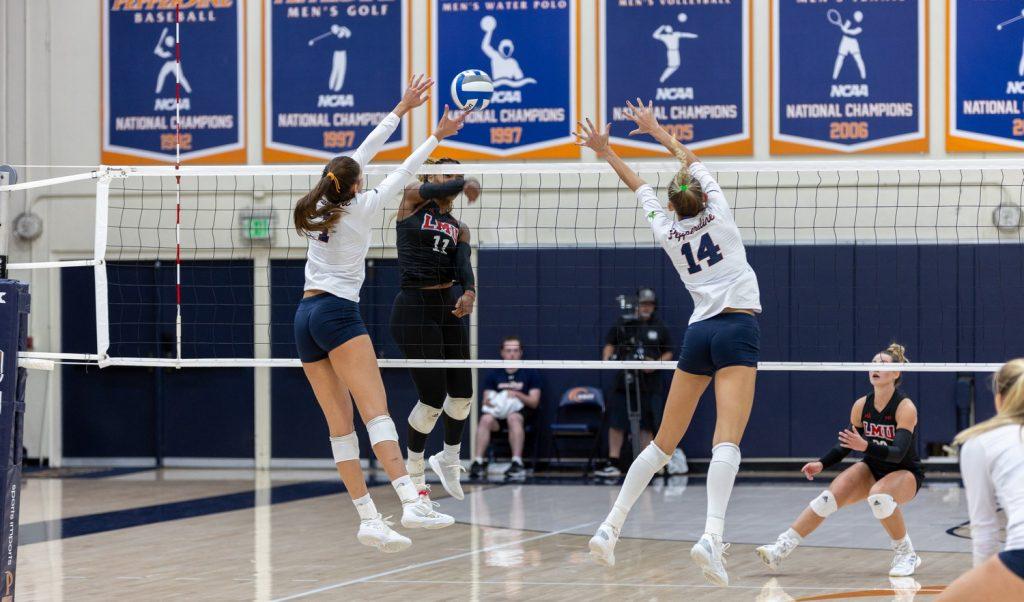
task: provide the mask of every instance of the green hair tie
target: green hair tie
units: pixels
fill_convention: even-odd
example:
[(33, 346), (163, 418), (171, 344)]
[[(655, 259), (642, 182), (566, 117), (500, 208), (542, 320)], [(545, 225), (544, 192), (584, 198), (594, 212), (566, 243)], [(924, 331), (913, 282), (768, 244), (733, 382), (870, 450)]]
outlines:
[(679, 192), (684, 192), (688, 190), (688, 185), (686, 184), (681, 184), (679, 188)]

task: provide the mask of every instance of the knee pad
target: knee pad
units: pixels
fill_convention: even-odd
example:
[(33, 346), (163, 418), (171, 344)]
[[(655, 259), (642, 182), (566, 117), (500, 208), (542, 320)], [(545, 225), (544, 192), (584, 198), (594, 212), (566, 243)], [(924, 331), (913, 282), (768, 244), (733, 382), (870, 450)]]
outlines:
[(820, 495), (810, 502), (809, 506), (811, 510), (821, 518), (826, 518), (838, 510), (838, 506), (834, 496), (829, 490), (825, 490)]
[(358, 460), (360, 456), (359, 443), (356, 433), (353, 432), (346, 435), (331, 437), (330, 440), (334, 461), (336, 463), (354, 460)]
[(419, 433), (426, 434), (431, 433), (442, 410), (425, 404), (419, 400), (409, 415), (408, 420), (408, 424)]
[(389, 415), (382, 415), (370, 420), (366, 425), (369, 438), (372, 446), (384, 441), (393, 441), (398, 442), (398, 434), (394, 423)]
[(881, 520), (890, 517), (895, 511), (898, 505), (891, 495), (882, 493), (868, 496), (867, 501), (875, 518)]
[(711, 462), (712, 464), (721, 462), (729, 465), (734, 471), (738, 471), (741, 460), (741, 452), (737, 445), (730, 443), (721, 443), (713, 447)]
[(446, 414), (452, 418), (458, 420), (464, 420), (469, 416), (472, 403), (472, 398), (459, 398), (447, 397), (443, 405), (443, 409)]

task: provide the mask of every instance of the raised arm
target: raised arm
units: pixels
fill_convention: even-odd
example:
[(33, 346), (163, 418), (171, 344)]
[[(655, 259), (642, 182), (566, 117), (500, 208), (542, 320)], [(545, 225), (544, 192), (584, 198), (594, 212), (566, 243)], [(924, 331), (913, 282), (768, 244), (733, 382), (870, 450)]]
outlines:
[(572, 132), (577, 139), (576, 145), (592, 149), (597, 155), (608, 163), (623, 182), (634, 192), (646, 184), (614, 151), (609, 144), (610, 129), (611, 125), (607, 124), (604, 131), (599, 131), (593, 124), (588, 117), (585, 124), (581, 123), (576, 124), (583, 132)]
[(402, 117), (413, 109), (424, 104), (429, 97), (428, 91), (435, 81), (418, 74), (410, 82), (400, 101), (391, 113), (385, 117), (360, 145), (351, 157), (363, 168), (367, 165), (396, 130)]
[(653, 109), (653, 100), (646, 105), (637, 97), (637, 104), (633, 105), (630, 101), (626, 101), (627, 107), (625, 114), (637, 127), (629, 133), (629, 137), (644, 134), (650, 135), (687, 166), (699, 162), (699, 158), (689, 149), (663, 128), (658, 122)]

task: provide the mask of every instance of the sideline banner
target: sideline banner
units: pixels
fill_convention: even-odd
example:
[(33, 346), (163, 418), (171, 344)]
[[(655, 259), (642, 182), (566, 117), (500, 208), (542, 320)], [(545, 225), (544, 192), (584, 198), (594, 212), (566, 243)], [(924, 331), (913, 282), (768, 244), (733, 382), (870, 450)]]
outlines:
[(628, 138), (634, 124), (623, 116), (626, 100), (653, 100), (659, 121), (677, 138), (702, 154), (752, 155), (750, 102), (751, 74), (751, 11), (750, 0), (739, 0), (730, 3), (678, 6), (668, 4), (601, 2), (599, 49), (601, 53), (598, 87), (603, 123), (612, 123), (612, 143), (623, 156), (663, 156), (665, 148), (645, 137)]
[(947, 46), (947, 151), (1019, 151), (1024, 147), (1024, 3), (1018, 0), (946, 0), (949, 19)]
[(578, 119), (578, 8), (575, 0), (553, 0), (501, 2), (431, 0), (431, 71), (438, 83), (438, 92), (432, 100), (431, 125), (439, 119), (445, 102), (452, 106), (449, 87), (456, 74), (467, 69), (479, 69), (489, 73), (495, 85), (495, 93), (489, 108), (469, 114), (464, 128), (457, 137), (443, 142), (441, 154), (461, 159), (526, 158), (578, 158), (580, 153), (570, 134)]
[(855, 3), (833, 0), (810, 3), (803, 0), (772, 0), (772, 127), (771, 150), (773, 154), (808, 153), (926, 152), (928, 148), (926, 115), (927, 99), (927, 4), (926, 0), (902, 0), (897, 2)]
[[(264, 132), (263, 159), (266, 163), (317, 161), (352, 152), (399, 101), (409, 76), (409, 29), (407, 0), (367, 0), (326, 3), (297, 3), (286, 0), (264, 0)], [(409, 115), (376, 157), (385, 160), (404, 158), (408, 153), (410, 142)]]
[[(167, 0), (102, 0), (102, 124), (101, 161), (106, 164), (171, 163), (175, 162), (176, 115), (176, 58), (174, 2)], [(244, 102), (244, 12), (239, 0), (182, 1), (180, 6), (181, 56), (181, 159), (190, 163), (245, 163)]]

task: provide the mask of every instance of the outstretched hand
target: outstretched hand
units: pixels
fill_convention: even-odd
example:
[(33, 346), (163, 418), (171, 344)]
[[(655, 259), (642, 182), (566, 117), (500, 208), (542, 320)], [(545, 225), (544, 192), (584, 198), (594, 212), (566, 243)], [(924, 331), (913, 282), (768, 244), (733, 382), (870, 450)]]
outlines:
[(647, 134), (654, 135), (662, 128), (658, 122), (653, 109), (653, 101), (651, 101), (645, 106), (639, 97), (635, 105), (626, 100), (627, 108), (623, 114), (638, 127), (629, 133), (629, 136), (634, 136), (642, 134)]
[(403, 95), (401, 100), (396, 107), (395, 113), (401, 117), (406, 113), (424, 104), (429, 98), (429, 90), (435, 83), (433, 79), (418, 73), (411, 79)]
[(444, 107), (443, 115), (436, 127), (433, 134), (439, 141), (454, 135), (463, 128), (465, 119), (469, 111), (451, 111), (446, 103)]
[(606, 125), (603, 131), (597, 129), (588, 117), (586, 123), (578, 122), (577, 126), (582, 132), (575, 131), (571, 133), (577, 138), (575, 145), (590, 148), (599, 156), (603, 156), (609, 151), (610, 123)]

